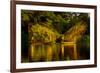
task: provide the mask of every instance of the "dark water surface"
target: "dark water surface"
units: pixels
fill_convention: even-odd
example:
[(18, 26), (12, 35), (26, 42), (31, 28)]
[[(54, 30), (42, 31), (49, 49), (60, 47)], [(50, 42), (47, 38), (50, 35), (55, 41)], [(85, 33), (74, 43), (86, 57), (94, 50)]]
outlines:
[(35, 43), (31, 44), (28, 50), (28, 57), (27, 58), (23, 58), (23, 61), (21, 62), (40, 62), (53, 61), (57, 61), (72, 60), (77, 60), (78, 59), (77, 56), (77, 51), (76, 44), (72, 42), (66, 42), (62, 43), (44, 43), (46, 44), (40, 43)]

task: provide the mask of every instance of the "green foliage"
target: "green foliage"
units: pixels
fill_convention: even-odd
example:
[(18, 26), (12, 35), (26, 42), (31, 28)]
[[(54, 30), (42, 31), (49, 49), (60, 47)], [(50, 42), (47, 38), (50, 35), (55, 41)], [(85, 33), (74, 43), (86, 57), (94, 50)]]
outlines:
[(89, 59), (90, 57), (90, 36), (88, 35), (84, 35), (82, 38), (77, 41), (77, 47), (79, 55), (79, 59)]
[(67, 31), (65, 32), (64, 36), (64, 40), (67, 41), (72, 41), (77, 42), (77, 40), (81, 38), (82, 36), (83, 38), (83, 35), (86, 31), (87, 30), (87, 26), (85, 22), (79, 22), (77, 23), (71, 28)]
[(56, 29), (57, 32), (61, 34), (63, 34), (67, 31), (65, 30), (68, 30), (78, 22), (83, 21), (87, 23), (89, 22), (89, 15), (86, 13), (82, 13), (68, 12), (57, 12), (43, 11), (36, 11), (26, 10), (22, 10), (21, 12), (22, 18), (22, 22), (25, 22), (24, 25), (27, 25), (27, 23), (33, 23), (33, 25), (39, 23), (37, 24), (42, 25), (46, 24), (46, 26), (48, 26), (54, 29)]
[(23, 10), (21, 13), (21, 17), (22, 21), (29, 21), (30, 19), (28, 13), (28, 12)]
[(32, 30), (32, 36), (31, 40), (34, 42), (54, 42), (59, 34), (54, 32), (46, 27), (38, 24), (34, 24), (36, 25), (32, 25), (31, 29), (28, 30)]
[(78, 47), (86, 49), (89, 49), (90, 47), (90, 36), (88, 35), (83, 35), (85, 36), (81, 36), (83, 37), (77, 41)]
[[(48, 42), (55, 41), (61, 37), (62, 38), (64, 39), (62, 40), (69, 41), (73, 41), (77, 42), (77, 39), (79, 39), (84, 35), (90, 35), (89, 30), (90, 32), (89, 18), (89, 14), (87, 13), (83, 13), (67, 12), (58, 12), (42, 11), (35, 11), (27, 10), (23, 10), (22, 9), (21, 14), (22, 19), (21, 17), (22, 25), (22, 30), (23, 31), (26, 33), (28, 32), (28, 33), (29, 40), (34, 40), (35, 42), (38, 41), (43, 41)], [(28, 30), (29, 31), (25, 30), (27, 29), (28, 26), (29, 27)], [(26, 29), (23, 29), (23, 28), (27, 28)]]

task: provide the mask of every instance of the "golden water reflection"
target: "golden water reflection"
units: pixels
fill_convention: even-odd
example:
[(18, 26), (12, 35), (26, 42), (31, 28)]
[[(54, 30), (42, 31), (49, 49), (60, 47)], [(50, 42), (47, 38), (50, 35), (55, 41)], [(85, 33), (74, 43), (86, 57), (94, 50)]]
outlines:
[(41, 43), (32, 43), (29, 49), (29, 55), (28, 53), (29, 58), (29, 62), (36, 62), (51, 61), (57, 61), (72, 60), (77, 60), (77, 51), (76, 44), (73, 42), (64, 42), (60, 43), (43, 43), (45, 44)]

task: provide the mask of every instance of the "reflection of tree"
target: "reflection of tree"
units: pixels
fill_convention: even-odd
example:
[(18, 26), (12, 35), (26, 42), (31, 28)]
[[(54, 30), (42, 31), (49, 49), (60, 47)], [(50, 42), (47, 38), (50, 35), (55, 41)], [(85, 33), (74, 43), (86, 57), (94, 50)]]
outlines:
[(77, 60), (77, 51), (76, 44), (72, 42), (65, 42), (61, 43), (58, 43), (60, 44), (54, 43), (45, 44), (35, 43), (31, 44), (30, 48), (29, 49), (29, 61), (32, 62), (37, 61), (35, 62), (40, 61), (56, 61), (63, 60), (61, 61), (66, 60)]
[(31, 45), (31, 46), (29, 50), (29, 54), (30, 58), (29, 56), (29, 61), (48, 61), (59, 60), (60, 59), (59, 54), (59, 49), (57, 49), (61, 47), (59, 46), (58, 48), (58, 45), (50, 43), (48, 44), (42, 44), (34, 43), (32, 44)]
[[(64, 42), (61, 44), (61, 52), (62, 52), (62, 57), (64, 57), (65, 54), (65, 58), (69, 57), (69, 59), (76, 60), (79, 58), (77, 57), (77, 48), (76, 48), (76, 43), (75, 42)], [(68, 51), (69, 50), (69, 53), (68, 52), (66, 53), (66, 51), (65, 50), (67, 50)], [(69, 48), (68, 47), (69, 47)], [(72, 52), (72, 53), (71, 52)], [(67, 54), (68, 53), (68, 54)], [(67, 56), (66, 56), (67, 55)]]

